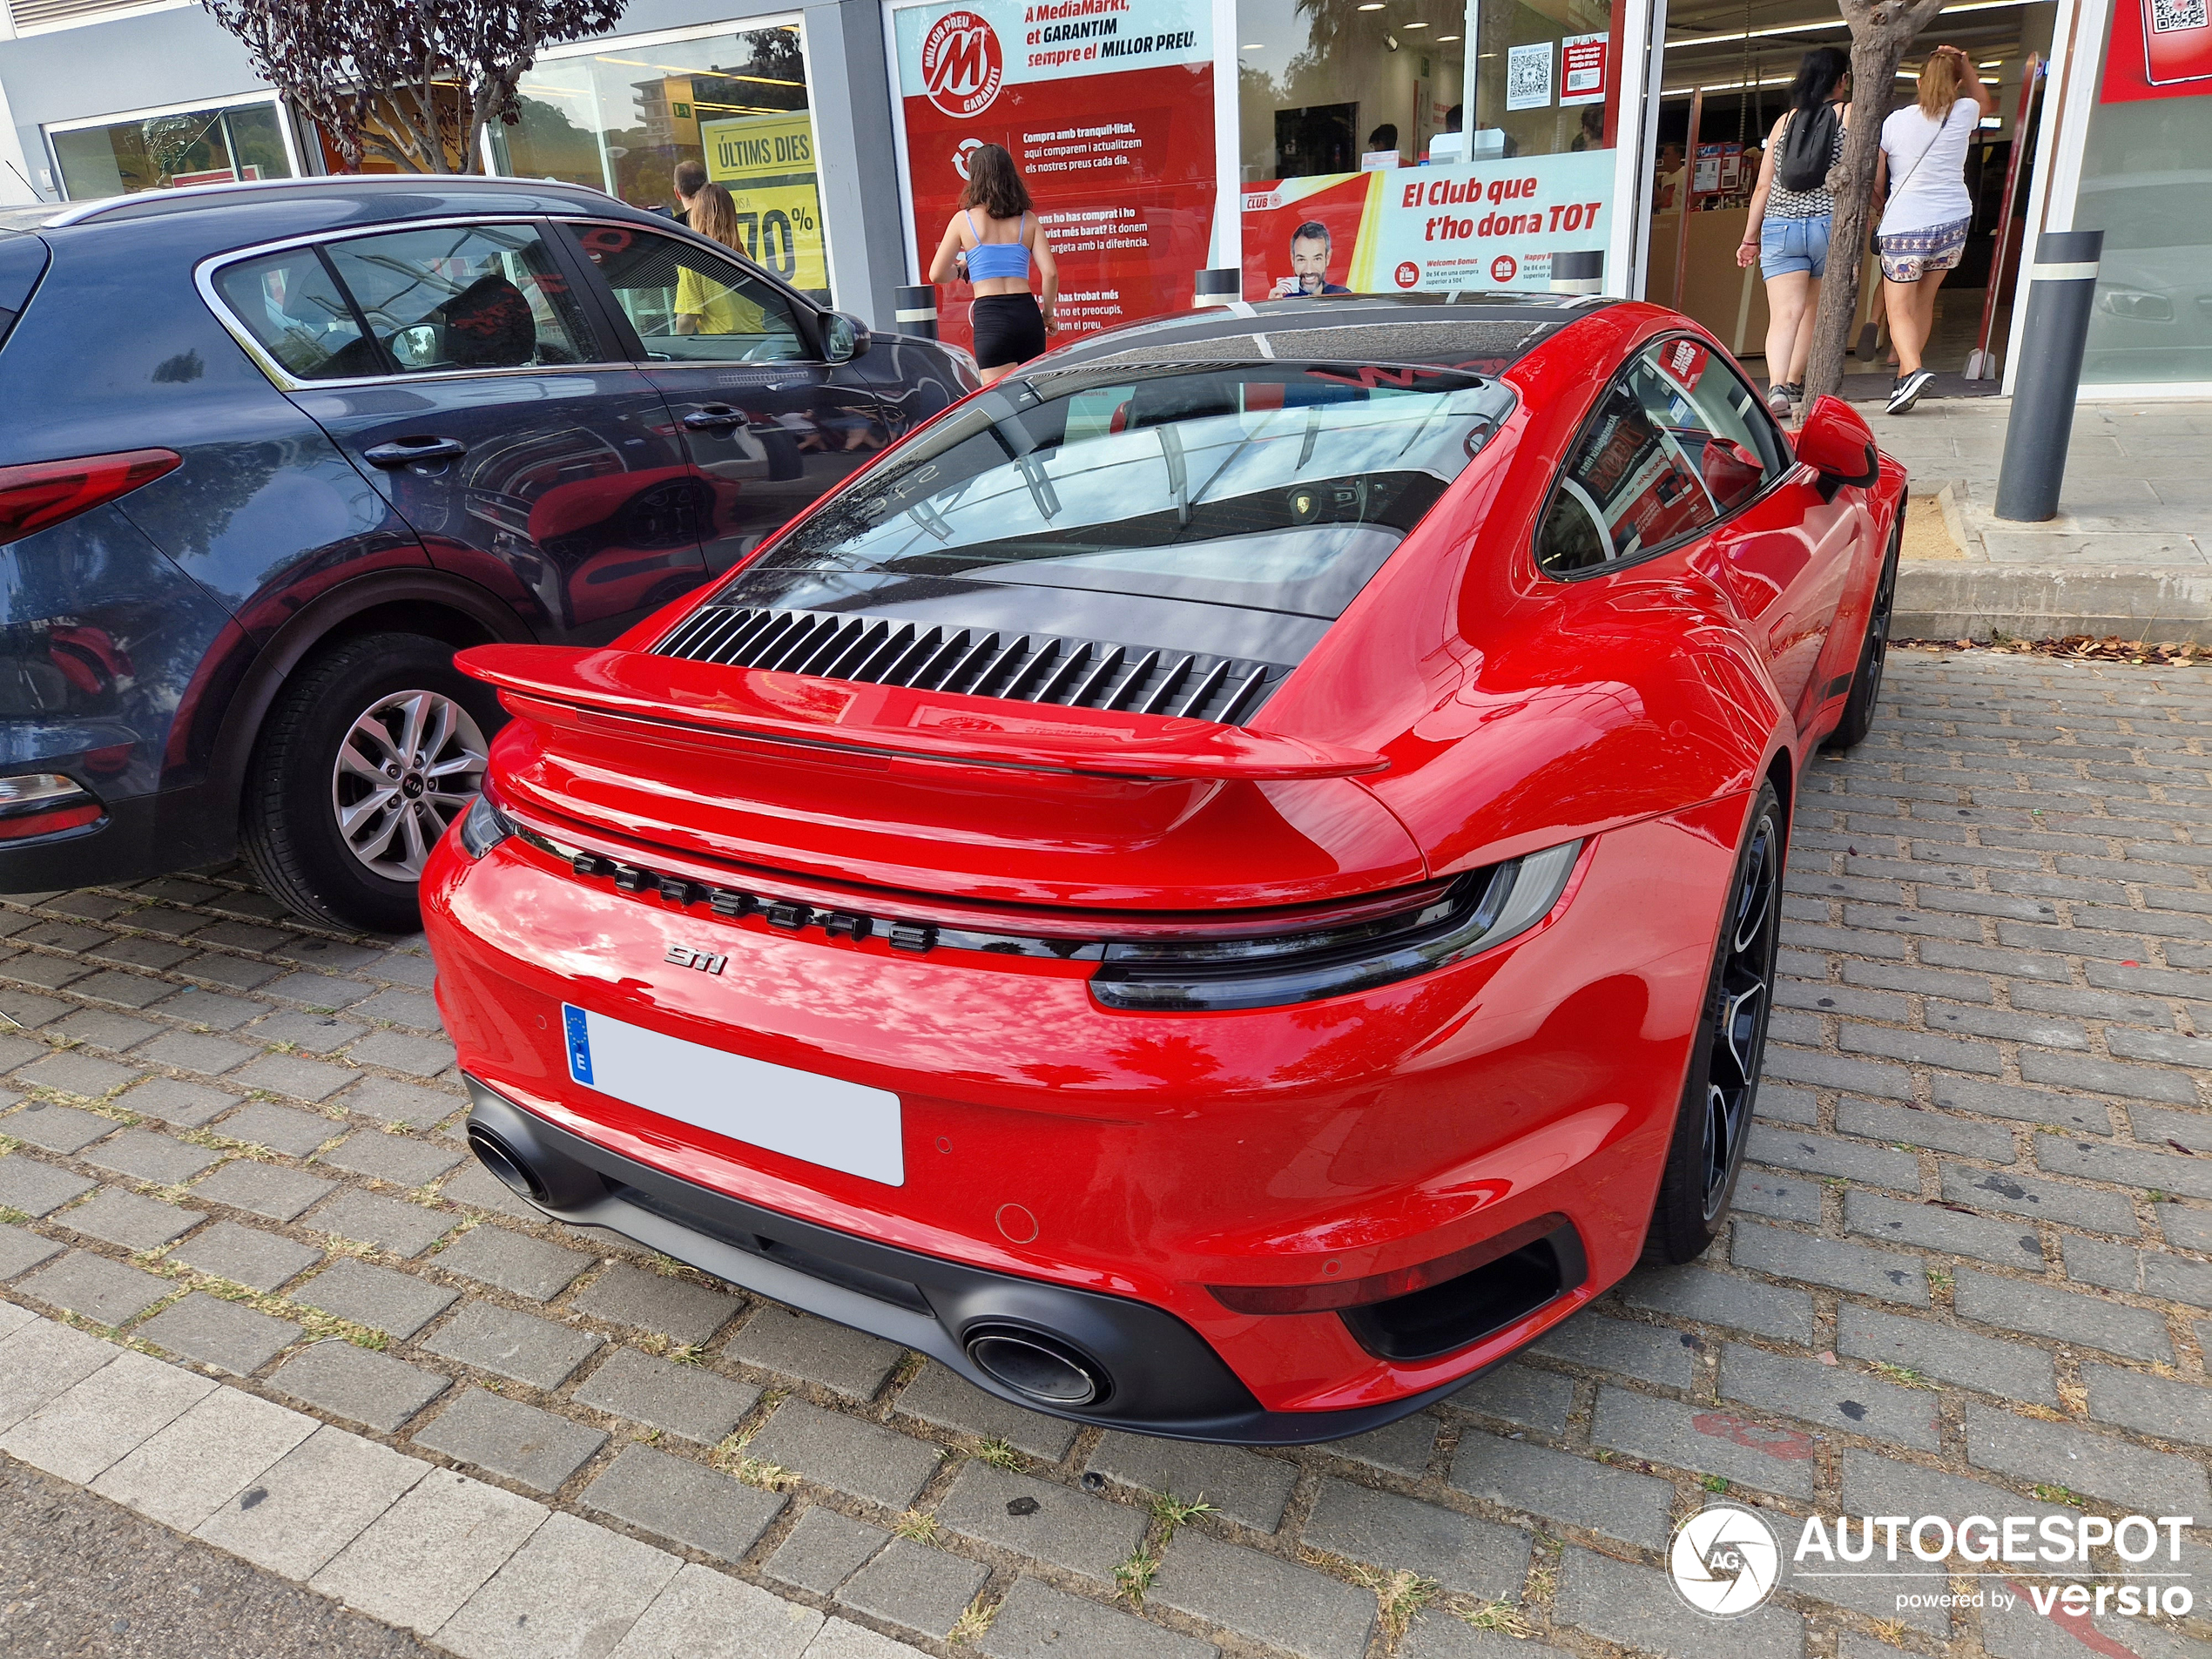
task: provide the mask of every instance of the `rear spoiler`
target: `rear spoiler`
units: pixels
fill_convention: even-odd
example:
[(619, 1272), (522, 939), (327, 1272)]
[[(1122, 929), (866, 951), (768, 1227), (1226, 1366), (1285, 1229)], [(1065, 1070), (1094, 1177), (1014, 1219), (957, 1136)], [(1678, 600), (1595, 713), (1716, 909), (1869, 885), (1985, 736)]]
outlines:
[(1202, 720), (1119, 711), (1009, 703), (988, 698), (707, 664), (626, 650), (496, 644), (466, 649), (455, 659), (462, 671), (498, 689), (511, 711), (550, 724), (719, 748), (750, 741), (788, 744), (860, 755), (1137, 780), (1253, 781), (1333, 779), (1380, 771), (1390, 764), (1380, 755)]

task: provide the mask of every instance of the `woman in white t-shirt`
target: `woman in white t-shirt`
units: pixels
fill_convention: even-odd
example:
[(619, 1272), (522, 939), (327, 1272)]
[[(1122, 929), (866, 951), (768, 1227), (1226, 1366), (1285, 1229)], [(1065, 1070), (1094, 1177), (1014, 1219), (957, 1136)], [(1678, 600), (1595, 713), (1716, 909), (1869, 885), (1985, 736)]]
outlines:
[(1973, 206), (1964, 182), (1965, 153), (1983, 117), (1994, 111), (1994, 98), (1964, 52), (1950, 45), (1932, 51), (1919, 77), (1917, 101), (1891, 114), (1883, 125), (1873, 196), (1878, 210), (1886, 196), (1877, 236), (1891, 340), (1898, 356), (1898, 372), (1886, 408), (1891, 415), (1909, 412), (1935, 377), (1922, 363), (1922, 351), (1932, 326), (1936, 294), (1946, 273), (1960, 262), (1971, 225)]

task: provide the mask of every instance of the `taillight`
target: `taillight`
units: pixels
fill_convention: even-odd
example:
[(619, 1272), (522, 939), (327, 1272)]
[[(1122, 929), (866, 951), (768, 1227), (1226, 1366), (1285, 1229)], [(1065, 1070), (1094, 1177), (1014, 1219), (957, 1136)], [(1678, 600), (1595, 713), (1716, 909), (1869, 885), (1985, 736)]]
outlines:
[(0, 467), (0, 545), (17, 540), (116, 499), (172, 471), (182, 462), (179, 455), (164, 448), (147, 448), (89, 457)]
[(97, 823), (105, 814), (97, 799), (66, 776), (57, 774), (20, 774), (0, 777), (0, 843), (21, 840)]
[(1301, 1003), (1366, 990), (1432, 971), (1507, 941), (1543, 920), (1556, 904), (1575, 867), (1583, 842), (1577, 840), (1467, 874), (1439, 895), (1432, 894), (1399, 911), (1308, 932), (1249, 937), (1108, 942), (1102, 967), (1090, 981), (1094, 996), (1108, 1008), (1136, 1011), (1225, 1011)]

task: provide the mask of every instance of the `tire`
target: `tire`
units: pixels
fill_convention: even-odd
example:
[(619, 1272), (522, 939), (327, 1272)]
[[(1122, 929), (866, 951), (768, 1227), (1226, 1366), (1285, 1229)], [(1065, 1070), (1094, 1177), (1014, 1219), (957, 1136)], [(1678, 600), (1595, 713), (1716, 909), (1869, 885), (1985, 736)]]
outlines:
[(1743, 1160), (1771, 1007), (1787, 827), (1777, 792), (1767, 781), (1755, 799), (1736, 862), (1677, 1117), (1646, 1240), (1645, 1262), (1672, 1264), (1690, 1261), (1709, 1248), (1727, 1217)]
[[(310, 658), (283, 687), (258, 736), (241, 814), (241, 840), (253, 867), (271, 894), (300, 914), (349, 928), (390, 934), (410, 934), (421, 926), (416, 889), (421, 866), (445, 826), (464, 813), (481, 787), (489, 738), (503, 721), (495, 695), (454, 668), (452, 646), (423, 636), (383, 632), (344, 641)], [(412, 727), (419, 750), (401, 752)]]
[(1835, 731), (1825, 739), (1824, 747), (1844, 750), (1856, 745), (1868, 735), (1873, 722), (1885, 663), (1901, 543), (1902, 520), (1901, 514), (1885, 556), (1844, 711)]

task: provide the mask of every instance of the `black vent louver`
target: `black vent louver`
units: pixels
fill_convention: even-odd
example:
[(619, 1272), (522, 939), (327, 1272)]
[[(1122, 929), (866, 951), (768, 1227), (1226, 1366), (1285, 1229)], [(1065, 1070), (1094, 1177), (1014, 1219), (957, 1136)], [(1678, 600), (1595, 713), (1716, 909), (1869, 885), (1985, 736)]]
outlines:
[(691, 616), (657, 649), (657, 654), (691, 660), (1027, 702), (1194, 718), (1230, 724), (1248, 720), (1291, 672), (1286, 665), (1098, 641), (807, 610), (710, 605)]

